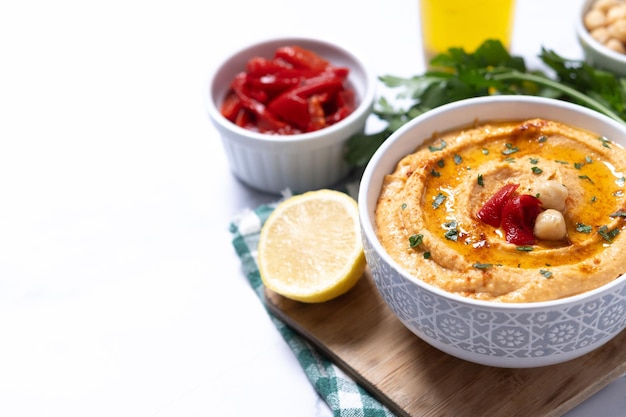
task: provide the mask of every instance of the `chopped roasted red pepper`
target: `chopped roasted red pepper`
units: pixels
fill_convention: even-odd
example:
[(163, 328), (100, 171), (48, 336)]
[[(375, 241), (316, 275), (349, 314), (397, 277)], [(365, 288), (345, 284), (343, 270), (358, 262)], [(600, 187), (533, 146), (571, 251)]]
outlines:
[(308, 80), (300, 86), (283, 93), (283, 96), (292, 95), (305, 98), (315, 95), (325, 94), (334, 95), (338, 93), (343, 87), (343, 79), (336, 77), (328, 77), (320, 76), (309, 80)]
[(481, 221), (494, 227), (500, 227), (502, 216), (502, 209), (504, 204), (516, 190), (520, 184), (507, 184), (501, 188), (492, 196), (484, 204), (477, 213), (477, 216)]
[(494, 227), (501, 227), (504, 231), (507, 242), (517, 245), (531, 245), (535, 243), (535, 238), (533, 230), (535, 221), (541, 210), (541, 202), (537, 197), (526, 194), (519, 195), (515, 192), (519, 184), (507, 184), (498, 190), (478, 211), (477, 216), (480, 220)]
[(269, 110), (278, 117), (284, 120), (288, 120), (292, 124), (296, 126), (301, 130), (306, 129), (310, 120), (308, 100), (306, 97), (301, 97), (288, 91), (288, 92), (274, 99), (268, 106)]
[(251, 112), (255, 119), (258, 128), (260, 132), (273, 131), (278, 132), (287, 131), (291, 131), (287, 128), (287, 124), (277, 119), (272, 113), (268, 111), (265, 105), (256, 99), (250, 96), (245, 83), (246, 77), (246, 73), (240, 73), (234, 78), (232, 85), (232, 89), (239, 98), (242, 106)]
[(234, 122), (239, 126), (248, 129), (255, 125), (253, 123), (251, 119), (252, 115), (248, 112), (242, 107), (238, 112), (235, 117)]
[(304, 69), (282, 69), (272, 73), (268, 73), (261, 76), (254, 76), (248, 73), (248, 83), (251, 89), (263, 91), (268, 95), (270, 99), (283, 92), (289, 89), (297, 87), (308, 80), (319, 75), (321, 72)]
[(348, 116), (355, 108), (355, 92), (345, 86), (349, 71), (347, 67), (336, 67), (315, 53), (298, 46), (287, 46), (276, 49), (274, 58), (253, 57), (247, 62), (246, 70), (236, 76), (222, 106), (222, 115), (240, 126), (266, 133), (291, 134), (314, 131), (338, 122)]
[(531, 245), (535, 243), (535, 237), (533, 231), (535, 221), (541, 209), (540, 207), (541, 203), (539, 199), (533, 196), (526, 194), (513, 196), (506, 201), (502, 208), (502, 227), (505, 233), (505, 237), (508, 242), (517, 245)]
[(222, 104), (221, 108), (221, 112), (228, 120), (234, 121), (236, 118), (239, 112), (242, 108), (241, 100), (239, 99), (238, 95), (231, 91), (226, 97)]
[[(310, 99), (315, 96), (318, 103), (324, 100), (321, 96), (325, 95), (328, 101), (328, 96), (335, 95), (343, 86), (343, 81), (335, 78), (333, 79), (321, 79), (287, 91), (277, 97), (268, 104), (268, 109), (279, 117), (288, 121), (304, 131), (309, 131), (309, 126), (311, 123), (312, 115), (310, 111)], [(315, 115), (320, 116), (317, 110)]]
[(337, 99), (335, 103), (335, 108), (329, 110), (327, 115), (326, 120), (329, 125), (341, 120), (347, 117), (351, 113), (354, 108), (355, 104), (355, 95), (353, 90), (343, 90), (338, 94)]
[(296, 87), (308, 79), (318, 76), (323, 70), (317, 69), (301, 68), (297, 68), (284, 60), (278, 59), (271, 60), (263, 57), (254, 57), (247, 62), (246, 66), (247, 82), (251, 90), (259, 90), (264, 92), (271, 98), (288, 89)]
[(262, 57), (254, 57), (247, 61), (245, 68), (245, 72), (250, 76), (255, 77), (265, 76), (264, 75), (277, 73), (277, 72), (282, 70), (293, 69), (293, 65), (292, 65), (285, 61), (281, 60), (270, 59)]
[(276, 49), (275, 58), (280, 58), (290, 63), (296, 67), (323, 70), (329, 66), (329, 62), (310, 50), (294, 45), (292, 46), (287, 46)]

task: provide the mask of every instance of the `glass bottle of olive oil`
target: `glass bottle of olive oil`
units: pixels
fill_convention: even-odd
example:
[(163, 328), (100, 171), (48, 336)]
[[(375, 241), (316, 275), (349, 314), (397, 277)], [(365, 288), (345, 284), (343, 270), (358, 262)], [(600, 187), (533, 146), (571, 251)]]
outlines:
[(472, 52), (487, 39), (498, 39), (508, 49), (510, 45), (515, 5), (513, 0), (420, 0), (420, 7), (423, 43), (426, 64), (436, 54), (447, 51), (451, 47), (462, 47), (468, 52)]

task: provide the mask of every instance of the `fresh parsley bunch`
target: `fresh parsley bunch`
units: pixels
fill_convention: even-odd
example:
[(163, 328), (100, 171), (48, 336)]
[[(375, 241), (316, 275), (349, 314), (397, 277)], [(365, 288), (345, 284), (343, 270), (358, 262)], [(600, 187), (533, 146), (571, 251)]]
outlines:
[(372, 113), (387, 124), (382, 131), (371, 134), (356, 134), (349, 140), (346, 159), (351, 166), (364, 167), (378, 147), (397, 129), (412, 119), (429, 110), (448, 103), (472, 97), (495, 95), (531, 95), (559, 99), (579, 104), (595, 110), (626, 124), (626, 79), (609, 72), (597, 69), (582, 61), (563, 58), (554, 52), (543, 48), (539, 56), (542, 61), (554, 74), (550, 76), (545, 72), (537, 70), (528, 70), (523, 57), (511, 56), (499, 40), (486, 40), (474, 53), (468, 53), (460, 48), (452, 48), (434, 58), (430, 63), (432, 69), (421, 75), (405, 78), (388, 75), (378, 78), (387, 87), (398, 90), (396, 98), (410, 104), (405, 108), (396, 107), (382, 95), (375, 105)]

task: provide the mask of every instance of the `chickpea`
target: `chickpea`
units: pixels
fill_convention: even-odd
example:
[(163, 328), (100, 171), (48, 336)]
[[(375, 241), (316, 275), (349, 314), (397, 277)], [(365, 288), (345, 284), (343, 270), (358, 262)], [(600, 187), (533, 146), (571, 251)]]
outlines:
[(605, 46), (610, 49), (614, 51), (622, 54), (626, 53), (626, 49), (622, 43), (619, 40), (611, 38), (606, 42)]
[(539, 184), (535, 190), (538, 195), (539, 200), (542, 202), (542, 206), (547, 209), (563, 210), (565, 207), (565, 201), (569, 194), (568, 189), (561, 183), (555, 180), (549, 180)]
[(622, 3), (613, 6), (607, 10), (606, 15), (606, 19), (609, 24), (612, 23), (617, 20), (624, 18), (626, 18), (626, 3)]
[(590, 34), (595, 40), (602, 44), (605, 44), (610, 38), (608, 31), (605, 27), (600, 27), (591, 31)]
[(622, 43), (626, 43), (626, 17), (615, 21), (607, 27), (607, 32), (609, 33), (610, 37), (616, 39)]
[(592, 8), (594, 9), (598, 9), (604, 12), (605, 12), (610, 8), (618, 4), (620, 4), (620, 0), (598, 0), (593, 3)]
[(605, 13), (600, 10), (596, 9), (592, 9), (584, 15), (584, 23), (586, 28), (590, 31), (600, 27), (605, 27), (607, 24), (607, 19)]
[(534, 227), (534, 233), (537, 238), (541, 239), (554, 241), (563, 239), (566, 235), (567, 231), (564, 217), (560, 211), (552, 209), (547, 209), (539, 214), (536, 219)]
[(584, 23), (586, 28), (590, 31), (600, 27), (605, 27), (607, 24), (607, 19), (605, 13), (600, 10), (596, 9), (592, 9), (584, 15)]

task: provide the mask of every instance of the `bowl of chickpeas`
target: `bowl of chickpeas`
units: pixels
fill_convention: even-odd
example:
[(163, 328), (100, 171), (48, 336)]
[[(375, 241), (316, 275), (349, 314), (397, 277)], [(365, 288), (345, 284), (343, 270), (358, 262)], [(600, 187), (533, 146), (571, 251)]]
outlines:
[(576, 23), (576, 32), (587, 62), (595, 67), (610, 71), (621, 77), (626, 77), (626, 0), (586, 0), (583, 5), (580, 16)]

